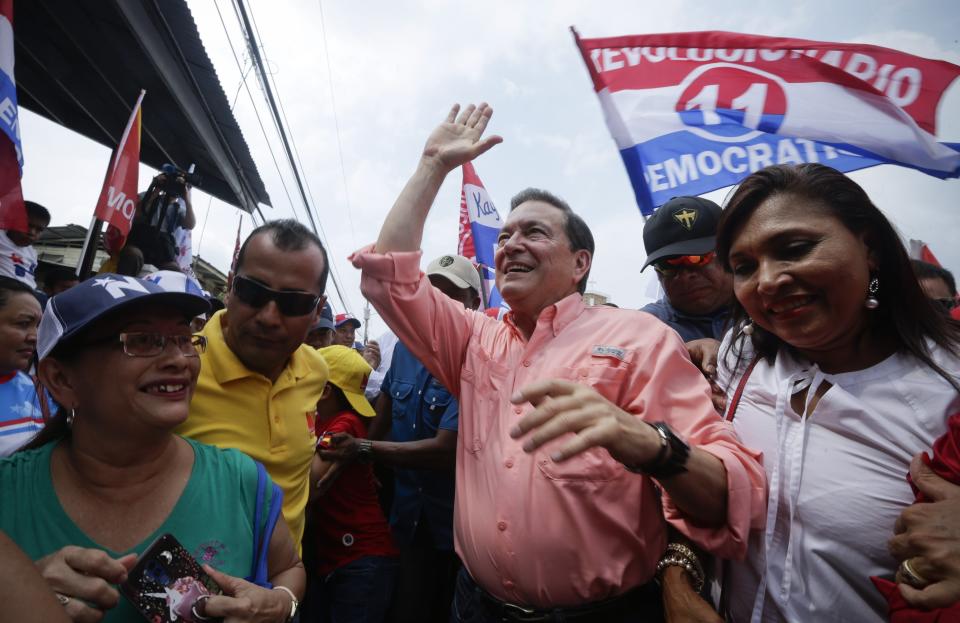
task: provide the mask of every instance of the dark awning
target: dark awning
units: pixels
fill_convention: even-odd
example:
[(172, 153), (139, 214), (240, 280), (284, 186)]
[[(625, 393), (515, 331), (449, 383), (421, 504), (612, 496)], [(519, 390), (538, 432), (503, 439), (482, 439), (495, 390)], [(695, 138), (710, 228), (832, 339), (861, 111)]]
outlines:
[(146, 90), (142, 116), (141, 161), (155, 169), (169, 162), (186, 169), (194, 162), (203, 181), (197, 188), (250, 213), (260, 203), (269, 205), (269, 198), (184, 0), (17, 0), (14, 17), (16, 78), (20, 105), (107, 146), (115, 148), (141, 88)]

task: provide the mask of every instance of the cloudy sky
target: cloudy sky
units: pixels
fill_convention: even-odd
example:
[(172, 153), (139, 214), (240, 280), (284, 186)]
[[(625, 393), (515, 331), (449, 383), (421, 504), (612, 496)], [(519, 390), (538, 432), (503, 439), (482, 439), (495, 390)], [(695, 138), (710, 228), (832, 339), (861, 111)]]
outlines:
[[(583, 37), (702, 30), (721, 30), (832, 41), (871, 43), (960, 64), (960, 14), (954, 1), (803, 1), (784, 3), (628, 0), (556, 1), (488, 0), (480, 4), (442, 1), (248, 0), (333, 258), (351, 313), (362, 315), (358, 273), (344, 259), (354, 249), (374, 240), (384, 215), (414, 167), (426, 136), (454, 102), (490, 101), (495, 110), (490, 130), (506, 139), (474, 164), (501, 213), (513, 194), (529, 185), (546, 188), (565, 198), (591, 225), (598, 243), (590, 288), (610, 295), (620, 306), (639, 307), (657, 294), (652, 272), (638, 273), (644, 258), (641, 234), (643, 225), (626, 175), (568, 28), (574, 24)], [(202, 38), (230, 101), (239, 92), (235, 113), (274, 204), (263, 212), (268, 218), (305, 217), (254, 74), (247, 77), (253, 101), (241, 87), (243, 77), (229, 45), (232, 41), (242, 68), (248, 67), (236, 17), (229, 0), (188, 0)], [(54, 224), (88, 224), (109, 157), (109, 150), (23, 110), (21, 124), (26, 163), (23, 182), (25, 196), (50, 206)], [(960, 180), (943, 181), (909, 170), (884, 165), (852, 174), (907, 238), (925, 239), (947, 267), (960, 271)], [(194, 199), (199, 221), (194, 236), (194, 251), (226, 271), (233, 246), (239, 211), (199, 193)], [(460, 184), (460, 173), (453, 173), (442, 188), (427, 225), (423, 251), (428, 258), (455, 251)], [(941, 102), (938, 118), (939, 139), (960, 142), (960, 81)], [(371, 337), (383, 330), (383, 322), (372, 319)], [(279, 174), (268, 151), (269, 142), (281, 163)], [(148, 185), (151, 172), (143, 168), (140, 186)], [(268, 135), (262, 134), (254, 110), (260, 113)], [(724, 189), (710, 195), (719, 202), (726, 193)], [(249, 217), (244, 217), (244, 232), (253, 228)]]

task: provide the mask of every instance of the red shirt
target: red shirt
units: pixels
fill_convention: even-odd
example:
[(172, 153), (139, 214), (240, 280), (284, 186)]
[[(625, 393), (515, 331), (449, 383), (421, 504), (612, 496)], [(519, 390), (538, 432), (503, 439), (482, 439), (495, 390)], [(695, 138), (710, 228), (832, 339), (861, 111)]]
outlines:
[[(325, 575), (346, 564), (365, 556), (397, 556), (399, 553), (394, 544), (387, 521), (379, 504), (372, 465), (355, 462), (345, 467), (329, 489), (311, 509), (310, 518), (315, 543), (318, 572)], [(318, 438), (324, 433), (345, 432), (359, 439), (367, 436), (365, 427), (359, 416), (348, 410), (326, 419), (316, 418), (315, 430)]]

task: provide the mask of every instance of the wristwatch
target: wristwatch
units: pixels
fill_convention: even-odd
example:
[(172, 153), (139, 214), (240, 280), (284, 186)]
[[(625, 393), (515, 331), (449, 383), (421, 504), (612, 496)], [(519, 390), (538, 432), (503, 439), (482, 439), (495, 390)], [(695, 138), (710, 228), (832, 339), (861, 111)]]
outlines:
[(661, 442), (660, 450), (655, 458), (648, 463), (638, 466), (625, 466), (629, 471), (650, 476), (659, 479), (668, 478), (687, 471), (686, 464), (689, 458), (689, 445), (675, 435), (668, 425), (662, 422), (656, 422), (649, 425), (656, 430)]
[(359, 440), (357, 455), (357, 460), (361, 463), (367, 464), (373, 462), (373, 441), (366, 439)]

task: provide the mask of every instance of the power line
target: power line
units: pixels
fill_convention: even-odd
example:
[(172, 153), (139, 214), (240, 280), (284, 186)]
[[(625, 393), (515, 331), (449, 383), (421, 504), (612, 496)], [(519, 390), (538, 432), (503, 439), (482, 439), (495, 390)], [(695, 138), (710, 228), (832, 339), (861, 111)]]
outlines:
[[(251, 92), (245, 78), (242, 82), (242, 86), (246, 91), (263, 136), (268, 148), (270, 155), (278, 174), (280, 181), (292, 210), (296, 217), (296, 213), (293, 200), (286, 185), (281, 171), (260, 116)], [(218, 13), (221, 23), (223, 29), (236, 64), (241, 76), (245, 76), (246, 74), (241, 65), (218, 4), (215, 0), (214, 5)], [(266, 220), (261, 213), (261, 219)]]
[[(318, 235), (330, 250), (331, 245), (324, 229), (322, 220), (307, 177), (304, 175), (304, 182), (310, 202), (306, 209), (312, 209), (316, 217), (316, 222), (319, 229)], [(280, 90), (274, 78), (274, 72), (267, 72), (267, 76), (272, 85), (285, 127), (291, 127), (285, 111)], [(348, 208), (347, 214), (351, 229), (351, 238), (354, 248), (357, 246), (353, 227), (349, 198), (346, 186), (346, 180), (343, 166), (342, 151), (340, 161)], [(249, 15), (256, 38), (261, 44), (257, 49), (264, 49), (265, 64), (269, 63), (265, 50), (262, 46), (262, 39), (252, 5), (249, 9)], [(305, 171), (294, 135), (291, 132), (290, 141), (297, 163), (301, 171)], [(330, 268), (335, 285), (343, 282), (337, 262), (330, 262)], [(346, 302), (341, 296), (341, 302), (346, 312)], [(336, 124), (336, 112), (334, 104), (334, 119)], [(339, 145), (339, 130), (337, 126), (337, 136)]]
[(354, 227), (352, 219), (352, 209), (349, 195), (349, 191), (346, 177), (340, 129), (339, 125), (336, 102), (334, 92), (332, 69), (325, 30), (325, 19), (323, 11), (322, 0), (318, 0), (320, 16), (321, 36), (323, 44), (324, 55), (327, 67), (329, 91), (333, 116), (340, 165), (341, 175), (344, 190), (344, 194), (347, 207), (347, 214), (351, 232), (351, 237), (354, 247), (356, 247), (356, 239)]
[[(288, 136), (283, 124), (277, 103), (260, 52), (256, 37), (251, 25), (243, 0), (235, 0), (235, 6), (239, 11), (243, 29), (251, 56), (264, 88), (265, 95), (276, 125), (299, 191), (306, 211), (315, 234), (321, 236), (321, 231), (310, 208), (310, 204), (301, 175), (296, 163)], [(349, 312), (349, 308), (341, 290), (339, 281), (334, 274), (330, 274), (338, 296), (345, 310)]]

